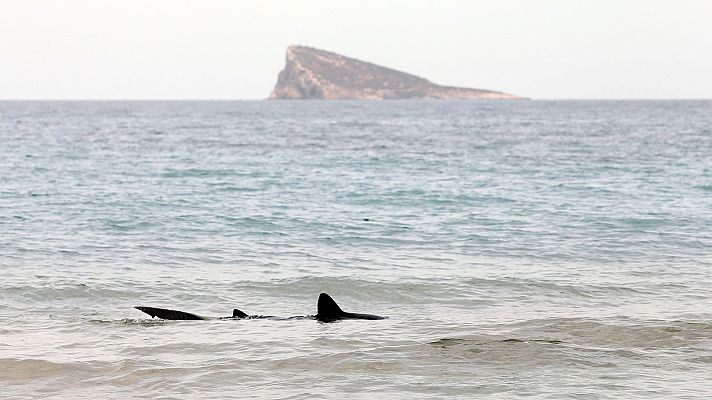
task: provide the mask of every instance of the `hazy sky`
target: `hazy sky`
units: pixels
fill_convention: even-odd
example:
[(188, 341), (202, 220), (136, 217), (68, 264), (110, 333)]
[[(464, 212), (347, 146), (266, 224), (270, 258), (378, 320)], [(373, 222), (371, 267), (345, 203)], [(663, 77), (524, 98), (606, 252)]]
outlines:
[(0, 0), (0, 99), (259, 99), (268, 97), (283, 66), (286, 47), (290, 44), (308, 45), (413, 73), (441, 84), (499, 90), (535, 98), (712, 98), (712, 0), (605, 0), (377, 1), (256, 1), (218, 0), (202, 1), (156, 0)]

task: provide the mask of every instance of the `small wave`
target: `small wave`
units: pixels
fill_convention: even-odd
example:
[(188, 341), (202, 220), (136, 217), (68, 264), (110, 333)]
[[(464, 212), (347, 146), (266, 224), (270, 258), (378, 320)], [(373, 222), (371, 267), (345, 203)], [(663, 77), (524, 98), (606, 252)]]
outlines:
[(101, 299), (116, 299), (137, 296), (137, 293), (130, 290), (120, 290), (111, 288), (91, 286), (84, 283), (76, 283), (72, 284), (34, 286), (26, 285), (7, 287), (2, 290), (7, 294), (33, 301), (44, 303), (48, 301), (58, 301), (70, 299), (86, 298)]
[(0, 360), (0, 382), (4, 382), (7, 384), (22, 384), (29, 380), (35, 380), (63, 376), (83, 377), (92, 375), (96, 367), (82, 362), (54, 362), (46, 360), (36, 359), (22, 359), (6, 358)]
[(688, 359), (689, 362), (695, 363), (708, 364), (712, 364), (712, 355), (708, 356), (704, 356), (696, 357)]
[(547, 338), (541, 339), (493, 335), (478, 335), (478, 336), (458, 338), (444, 338), (428, 343), (425, 351), (429, 353), (436, 352), (432, 356), (461, 360), (472, 360), (482, 364), (539, 367), (546, 365), (577, 364), (577, 356), (568, 351), (570, 346), (560, 340)]
[(480, 287), (490, 290), (494, 287), (501, 287), (510, 290), (525, 291), (539, 295), (546, 294), (558, 295), (564, 293), (568, 296), (573, 296), (583, 298), (598, 298), (608, 294), (615, 294), (616, 296), (646, 294), (647, 292), (641, 289), (622, 285), (606, 285), (578, 284), (559, 282), (518, 278), (486, 279), (479, 278), (469, 279), (468, 283), (473, 286)]
[(120, 231), (141, 231), (147, 228), (159, 226), (160, 224), (155, 221), (127, 220), (106, 220), (106, 225), (112, 229)]
[(585, 319), (572, 319), (563, 318), (555, 319), (535, 320), (517, 324), (517, 328), (512, 332), (524, 337), (536, 338), (541, 335), (546, 335), (565, 342), (584, 346), (614, 348), (643, 349), (682, 348), (692, 346), (708, 339), (712, 336), (712, 323), (706, 322), (671, 321), (632, 321), (628, 323), (611, 323), (597, 320)]
[(124, 318), (119, 320), (113, 319), (89, 319), (88, 322), (92, 324), (103, 325), (137, 325), (150, 327), (153, 326), (160, 326), (172, 323), (174, 322), (160, 319), (144, 319)]
[[(662, 322), (658, 321), (626, 324), (605, 322), (587, 319), (557, 319), (553, 320), (536, 320), (518, 324), (523, 326), (501, 334), (479, 334), (443, 338), (427, 343), (430, 352), (437, 348), (436, 356), (452, 359), (473, 360), (483, 364), (533, 366), (553, 365), (560, 366), (578, 365), (584, 367), (614, 367), (621, 364), (628, 365), (647, 362), (650, 358), (671, 357), (682, 363), (709, 364), (712, 360), (706, 347), (712, 332), (712, 324), (675, 321)], [(690, 357), (690, 352), (699, 353), (694, 357)]]
[(561, 340), (553, 339), (525, 339), (511, 338), (487, 340), (479, 339), (468, 339), (448, 338), (444, 338), (428, 343), (434, 346), (445, 348), (458, 345), (469, 344), (476, 344), (485, 345), (489, 343), (534, 343), (557, 344), (565, 343)]
[(161, 177), (168, 178), (193, 177), (204, 177), (227, 176), (240, 175), (233, 170), (227, 169), (214, 169), (216, 170), (209, 169), (189, 168), (180, 170), (176, 169), (169, 169), (161, 175)]

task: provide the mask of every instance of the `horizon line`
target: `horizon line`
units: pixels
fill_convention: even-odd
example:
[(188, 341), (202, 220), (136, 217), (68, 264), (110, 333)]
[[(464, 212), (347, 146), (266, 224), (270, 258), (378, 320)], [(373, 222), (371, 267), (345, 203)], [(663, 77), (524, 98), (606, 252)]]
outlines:
[(699, 101), (712, 100), (712, 97), (648, 98), (635, 98), (623, 97), (619, 98), (589, 97), (563, 97), (559, 98), (553, 97), (551, 98), (500, 99), (445, 99), (425, 98), (368, 100), (360, 99), (280, 99), (258, 98), (21, 98), (17, 99), (9, 98), (4, 99), (0, 98), (0, 102), (163, 102), (199, 101), (210, 102), (257, 101), (280, 102), (288, 101), (299, 102), (311, 101), (324, 102), (346, 102), (350, 101), (369, 102), (379, 102), (426, 101), (447, 102), (451, 101), (460, 102), (477, 102), (528, 101)]

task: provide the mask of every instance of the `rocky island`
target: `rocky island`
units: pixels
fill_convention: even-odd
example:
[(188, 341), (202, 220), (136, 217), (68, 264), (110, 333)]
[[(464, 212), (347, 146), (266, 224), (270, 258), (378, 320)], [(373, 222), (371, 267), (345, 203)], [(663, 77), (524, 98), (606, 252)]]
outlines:
[(426, 98), (445, 99), (524, 99), (510, 94), (488, 90), (443, 86), (435, 84), (423, 78), (399, 71), (344, 56), (331, 52), (303, 46), (288, 46), (285, 67), (279, 74), (278, 81), (269, 99), (358, 99), (365, 100)]

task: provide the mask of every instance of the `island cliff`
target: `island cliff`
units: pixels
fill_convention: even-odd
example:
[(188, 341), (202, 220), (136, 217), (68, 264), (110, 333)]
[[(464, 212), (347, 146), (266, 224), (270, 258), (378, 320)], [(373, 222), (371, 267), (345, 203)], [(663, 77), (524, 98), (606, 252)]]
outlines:
[(524, 98), (505, 93), (487, 90), (441, 86), (419, 77), (406, 73), (340, 55), (335, 53), (308, 47), (295, 45), (287, 47), (286, 66), (279, 74), (278, 81), (269, 99), (360, 99), (364, 100), (385, 99), (433, 98), (440, 99), (522, 99)]

